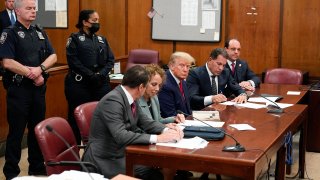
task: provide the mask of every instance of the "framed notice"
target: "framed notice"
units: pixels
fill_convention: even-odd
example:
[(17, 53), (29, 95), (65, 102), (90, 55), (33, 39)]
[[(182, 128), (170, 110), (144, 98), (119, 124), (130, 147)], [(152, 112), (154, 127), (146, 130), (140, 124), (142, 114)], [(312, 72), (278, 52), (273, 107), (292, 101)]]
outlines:
[(153, 0), (153, 6), (148, 15), (152, 20), (152, 39), (159, 40), (191, 41), (219, 42), (221, 38), (221, 17), (222, 5), (221, 0)]

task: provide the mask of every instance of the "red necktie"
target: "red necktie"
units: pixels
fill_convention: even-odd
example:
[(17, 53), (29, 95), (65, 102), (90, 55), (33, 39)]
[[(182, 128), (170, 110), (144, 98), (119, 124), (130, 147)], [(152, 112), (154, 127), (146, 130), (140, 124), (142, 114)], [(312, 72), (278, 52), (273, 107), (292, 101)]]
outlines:
[(131, 108), (134, 119), (136, 116), (136, 106), (134, 101), (131, 105)]
[(179, 86), (182, 97), (184, 97), (184, 92), (183, 88), (182, 81), (180, 81)]
[(232, 75), (234, 75), (235, 71), (235, 63), (233, 61), (231, 65), (232, 67), (231, 71), (232, 69)]

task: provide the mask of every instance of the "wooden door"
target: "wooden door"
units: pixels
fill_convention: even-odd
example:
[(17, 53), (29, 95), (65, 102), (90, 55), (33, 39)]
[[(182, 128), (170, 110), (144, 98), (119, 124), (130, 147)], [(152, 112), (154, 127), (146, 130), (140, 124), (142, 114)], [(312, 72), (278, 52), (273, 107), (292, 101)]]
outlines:
[(240, 58), (247, 60), (251, 68), (255, 73), (260, 74), (267, 68), (278, 67), (279, 57), (280, 23), (280, 4), (281, 0), (232, 0), (228, 0), (227, 4), (226, 27), (226, 39), (231, 38), (237, 38), (241, 44), (241, 51)]

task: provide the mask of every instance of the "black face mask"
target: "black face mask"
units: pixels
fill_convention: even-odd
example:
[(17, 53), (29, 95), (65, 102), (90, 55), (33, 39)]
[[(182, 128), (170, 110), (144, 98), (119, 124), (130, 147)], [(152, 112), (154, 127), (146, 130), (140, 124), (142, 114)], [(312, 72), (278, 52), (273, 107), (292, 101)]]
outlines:
[(98, 32), (100, 28), (100, 24), (98, 23), (91, 23), (92, 26), (89, 28), (89, 31), (93, 34), (97, 32), (97, 30)]

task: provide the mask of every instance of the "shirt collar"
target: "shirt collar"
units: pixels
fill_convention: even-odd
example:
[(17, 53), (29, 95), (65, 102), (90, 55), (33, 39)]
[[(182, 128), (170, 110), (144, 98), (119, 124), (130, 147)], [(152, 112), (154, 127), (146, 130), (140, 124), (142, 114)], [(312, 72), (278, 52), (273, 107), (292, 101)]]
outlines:
[(206, 67), (209, 77), (215, 76), (213, 74), (209, 69), (207, 64), (206, 62)]
[(175, 80), (178, 85), (180, 82), (180, 80), (174, 76), (174, 75), (170, 69), (169, 70), (169, 71)]
[[(232, 61), (228, 60), (227, 61), (227, 62), (230, 68), (232, 67)], [(236, 61), (234, 61), (235, 65), (236, 67)]]
[(130, 93), (121, 85), (120, 86), (123, 90), (124, 91), (130, 105), (134, 102), (134, 100)]

